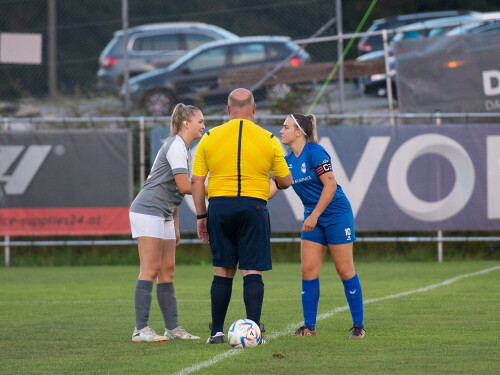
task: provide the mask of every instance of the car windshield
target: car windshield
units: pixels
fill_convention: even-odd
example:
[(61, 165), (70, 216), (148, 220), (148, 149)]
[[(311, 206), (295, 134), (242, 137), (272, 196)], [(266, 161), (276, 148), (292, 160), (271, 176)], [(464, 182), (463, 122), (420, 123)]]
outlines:
[(453, 28), (453, 26), (448, 26), (450, 27), (442, 27), (431, 29), (428, 35), (428, 37), (434, 37), (445, 34), (445, 33)]
[(422, 30), (408, 30), (410, 31), (400, 32), (395, 35), (393, 39), (393, 43), (399, 42), (399, 41), (407, 39), (414, 39), (421, 38), (422, 36)]
[(189, 52), (185, 55), (180, 58), (167, 67), (166, 66), (165, 71), (170, 72), (176, 69), (188, 61), (194, 56), (200, 53), (200, 48), (196, 48)]
[(453, 28), (448, 32), (447, 33), (448, 36), (458, 35), (468, 33), (475, 28), (479, 27), (478, 26), (478, 23), (473, 23), (471, 24), (461, 25), (457, 27)]

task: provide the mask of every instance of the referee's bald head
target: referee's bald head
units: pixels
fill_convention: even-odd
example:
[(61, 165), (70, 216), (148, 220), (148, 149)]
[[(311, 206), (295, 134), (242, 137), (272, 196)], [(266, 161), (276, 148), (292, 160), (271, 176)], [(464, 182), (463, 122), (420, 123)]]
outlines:
[(254, 98), (252, 92), (244, 88), (237, 88), (230, 93), (228, 99), (228, 106), (233, 107), (237, 107), (252, 106), (254, 103)]
[(254, 97), (251, 91), (244, 88), (237, 88), (230, 93), (228, 99), (228, 103), (227, 108), (230, 119), (238, 118), (242, 118), (247, 119), (253, 121), (255, 112), (255, 106)]

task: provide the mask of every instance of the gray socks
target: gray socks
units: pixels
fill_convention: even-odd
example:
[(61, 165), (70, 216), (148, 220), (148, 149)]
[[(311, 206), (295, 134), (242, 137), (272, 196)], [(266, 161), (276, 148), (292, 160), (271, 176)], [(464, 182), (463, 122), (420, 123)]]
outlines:
[(135, 311), (136, 329), (140, 330), (148, 325), (149, 315), (151, 305), (152, 297), (152, 291), (153, 283), (149, 281), (143, 280), (138, 280), (136, 284), (134, 298), (135, 307)]
[(169, 283), (162, 283), (156, 285), (156, 292), (157, 300), (161, 310), (164, 320), (166, 329), (172, 330), (178, 326), (178, 315), (177, 304), (173, 282)]

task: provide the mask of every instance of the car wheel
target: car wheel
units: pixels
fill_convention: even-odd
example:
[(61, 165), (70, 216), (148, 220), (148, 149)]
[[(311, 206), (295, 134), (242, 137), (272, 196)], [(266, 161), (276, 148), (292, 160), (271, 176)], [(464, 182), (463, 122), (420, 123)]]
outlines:
[(166, 116), (170, 115), (173, 109), (175, 100), (172, 94), (165, 90), (155, 90), (147, 93), (144, 98), (143, 105), (149, 115), (156, 116)]
[(286, 97), (291, 91), (291, 86), (287, 84), (283, 83), (278, 83), (269, 87), (269, 96), (274, 99), (282, 99)]

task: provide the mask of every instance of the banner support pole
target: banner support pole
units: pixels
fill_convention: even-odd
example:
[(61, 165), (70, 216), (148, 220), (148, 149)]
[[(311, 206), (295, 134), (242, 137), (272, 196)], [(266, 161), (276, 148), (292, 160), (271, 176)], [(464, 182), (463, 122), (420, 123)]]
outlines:
[[(437, 257), (438, 263), (442, 263), (443, 261), (443, 243), (442, 239), (443, 235), (443, 231), (438, 229), (437, 234), (438, 238), (437, 245)], [(438, 164), (438, 185), (439, 193), (442, 193), (441, 192), (441, 188), (440, 173), (441, 171), (440, 164)], [(441, 117), (439, 112), (436, 113), (435, 123), (436, 121), (436, 126), (440, 126), (441, 124)]]
[(11, 236), (7, 235), (5, 237), (6, 246), (5, 244), (4, 253), (4, 258), (5, 266), (8, 267), (9, 267), (10, 263), (10, 247), (9, 243), (10, 241), (10, 237)]
[[(9, 267), (10, 263), (10, 247), (9, 243), (10, 241), (10, 237), (9, 235), (5, 235), (5, 241), (6, 243), (4, 249), (4, 263), (6, 267)], [(9, 131), (10, 129), (8, 120), (4, 120), (4, 129), (5, 131)], [(3, 198), (7, 199), (6, 196)]]

